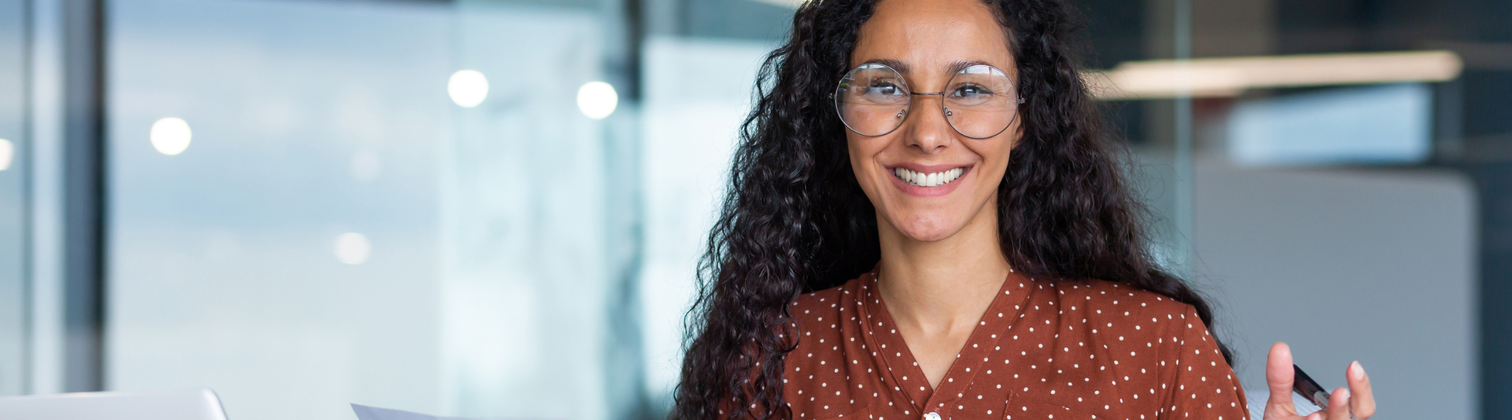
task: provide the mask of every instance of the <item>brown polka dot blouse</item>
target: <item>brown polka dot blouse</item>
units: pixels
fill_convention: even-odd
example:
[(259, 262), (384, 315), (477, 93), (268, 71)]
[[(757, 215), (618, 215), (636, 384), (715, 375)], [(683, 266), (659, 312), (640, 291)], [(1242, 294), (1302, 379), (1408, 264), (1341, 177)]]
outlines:
[(1051, 282), (1011, 274), (936, 389), (932, 389), (906, 346), (878, 293), (875, 271), (836, 288), (803, 295), (791, 307), (801, 337), (795, 350), (786, 357), (784, 394), (794, 419), (956, 420), (965, 419), (1247, 419), (1246, 401), (1239, 383), (1193, 308), (1164, 296), (1105, 281)]

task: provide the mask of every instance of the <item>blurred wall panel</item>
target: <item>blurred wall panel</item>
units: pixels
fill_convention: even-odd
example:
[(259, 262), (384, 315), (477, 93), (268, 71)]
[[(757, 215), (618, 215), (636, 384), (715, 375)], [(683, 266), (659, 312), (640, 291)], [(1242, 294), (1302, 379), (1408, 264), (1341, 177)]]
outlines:
[(1238, 354), (1236, 369), (1254, 404), (1263, 404), (1265, 392), (1264, 368), (1269, 345), (1281, 340), (1290, 344), (1297, 363), (1328, 389), (1344, 386), (1345, 367), (1358, 359), (1371, 375), (1380, 419), (1477, 419), (1476, 223), (1476, 197), (1467, 179), (1448, 172), (1399, 172), (1344, 170), (1295, 171), (1240, 169), (1209, 162), (1197, 166), (1195, 247), (1200, 281), (1212, 282), (1201, 290), (1217, 293), (1220, 333)]
[(0, 0), (0, 395), (22, 394), (26, 391), (29, 337), (27, 256), (29, 195), (27, 190), (29, 142), (25, 126), (28, 116), (26, 99), (28, 95), (27, 82), (29, 17), (28, 0)]
[(134, 0), (109, 3), (109, 248), (106, 380), (108, 390), (135, 390), (208, 386), (218, 391), (233, 419), (351, 419), (350, 402), (429, 412), (441, 408), (440, 273), (439, 157), (451, 111), (445, 88), (450, 68), (450, 9), (439, 4), (263, 1)]
[(750, 110), (756, 75), (763, 57), (775, 47), (767, 42), (688, 38), (658, 37), (646, 41), (643, 76), (645, 89), (642, 166), (645, 215), (645, 260), (641, 277), (641, 302), (645, 348), (646, 386), (657, 405), (670, 409), (673, 388), (678, 383), (682, 362), (683, 320), (695, 294), (696, 266), (707, 245), (708, 234), (718, 214), (729, 178), (730, 156), (738, 142), (738, 129)]

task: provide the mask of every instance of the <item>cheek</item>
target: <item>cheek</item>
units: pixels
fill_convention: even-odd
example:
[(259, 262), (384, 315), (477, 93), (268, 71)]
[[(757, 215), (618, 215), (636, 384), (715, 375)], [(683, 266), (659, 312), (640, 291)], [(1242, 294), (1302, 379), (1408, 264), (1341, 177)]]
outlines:
[(873, 172), (878, 169), (873, 157), (879, 153), (886, 144), (875, 138), (861, 137), (852, 133), (847, 133), (847, 149), (853, 173), (859, 182), (869, 195), (873, 193), (872, 189), (875, 182)]
[(992, 160), (993, 170), (1001, 174), (1005, 174), (1008, 166), (1012, 159), (1012, 147), (1004, 147)]
[(972, 150), (979, 155), (983, 161), (984, 167), (982, 172), (990, 182), (984, 182), (979, 187), (983, 189), (995, 189), (1006, 174), (1007, 168), (1012, 156), (1017, 139), (1012, 138), (1001, 140), (995, 143), (986, 143)]

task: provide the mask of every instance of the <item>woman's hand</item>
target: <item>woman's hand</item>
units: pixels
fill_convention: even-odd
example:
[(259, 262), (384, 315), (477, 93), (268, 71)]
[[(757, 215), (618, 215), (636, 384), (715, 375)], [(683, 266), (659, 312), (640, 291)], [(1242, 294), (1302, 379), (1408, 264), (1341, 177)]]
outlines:
[[(1375, 413), (1375, 405), (1368, 377), (1358, 362), (1352, 362), (1346, 371), (1348, 388), (1338, 388), (1332, 391), (1328, 406), (1317, 412), (1306, 416), (1305, 420), (1364, 420), (1370, 418)], [(1270, 350), (1267, 366), (1266, 377), (1270, 393), (1264, 412), (1264, 420), (1300, 420), (1304, 417), (1297, 415), (1293, 401), (1294, 372), (1292, 355), (1286, 343), (1278, 342)]]

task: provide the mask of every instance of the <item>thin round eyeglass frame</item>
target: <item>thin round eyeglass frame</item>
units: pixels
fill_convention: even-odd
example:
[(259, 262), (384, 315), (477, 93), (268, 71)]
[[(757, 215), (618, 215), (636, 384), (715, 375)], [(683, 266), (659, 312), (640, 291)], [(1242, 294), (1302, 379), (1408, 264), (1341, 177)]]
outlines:
[[(880, 137), (893, 133), (905, 123), (908, 116), (912, 114), (913, 96), (940, 96), (940, 110), (953, 130), (965, 137), (976, 140), (988, 139), (1002, 134), (1017, 121), (1017, 105), (1025, 103), (1025, 98), (1018, 97), (1017, 84), (1012, 78), (1007, 78), (1006, 73), (994, 66), (983, 64), (975, 64), (962, 69), (951, 76), (945, 85), (948, 90), (958, 76), (969, 74), (967, 70), (978, 67), (986, 67), (996, 74), (1004, 75), (1007, 83), (1014, 96), (1014, 108), (1010, 111), (1013, 115), (1004, 126), (994, 133), (984, 136), (973, 136), (962, 131), (951, 119), (953, 112), (948, 108), (945, 97), (947, 91), (933, 92), (911, 92), (906, 78), (901, 77), (901, 73), (889, 66), (877, 63), (866, 63), (847, 71), (837, 84), (834, 90), (829, 94), (836, 112), (842, 123), (852, 132), (865, 137)], [(841, 99), (834, 93), (841, 90), (856, 71), (865, 67), (882, 68), (894, 74), (899, 74), (898, 81), (902, 84), (901, 88), (908, 93), (908, 100), (901, 111), (904, 115), (893, 127), (880, 134), (866, 134), (852, 126), (851, 122), (846, 121), (845, 114)]]

